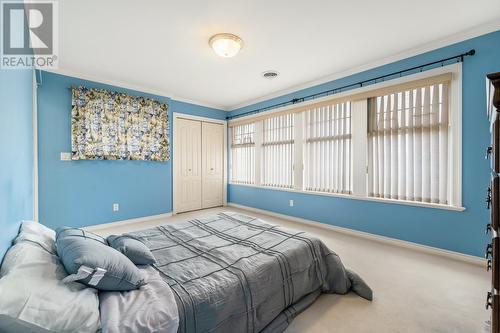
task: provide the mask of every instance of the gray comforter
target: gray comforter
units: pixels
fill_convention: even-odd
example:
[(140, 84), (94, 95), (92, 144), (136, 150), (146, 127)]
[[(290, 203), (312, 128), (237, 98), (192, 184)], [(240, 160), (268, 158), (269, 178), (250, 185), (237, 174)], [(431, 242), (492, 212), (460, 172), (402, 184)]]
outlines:
[(333, 293), (344, 294), (352, 290), (368, 300), (372, 300), (372, 291), (359, 276), (344, 267), (339, 257), (316, 238), (301, 232), (292, 231), (245, 215), (234, 213), (221, 213), (216, 216), (177, 224), (168, 225), (133, 233), (144, 241), (153, 252), (157, 260), (155, 267), (173, 290), (179, 313), (179, 332), (283, 332), (292, 319), (311, 304), (322, 293)]

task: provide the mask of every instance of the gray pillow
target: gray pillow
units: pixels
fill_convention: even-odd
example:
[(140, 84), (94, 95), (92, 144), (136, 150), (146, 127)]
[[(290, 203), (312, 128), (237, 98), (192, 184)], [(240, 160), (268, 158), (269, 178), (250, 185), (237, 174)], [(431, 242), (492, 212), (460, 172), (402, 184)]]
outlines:
[(137, 267), (128, 258), (118, 251), (108, 246), (104, 238), (81, 229), (63, 227), (56, 230), (56, 240), (57, 252), (66, 270), (70, 275), (63, 281), (77, 281), (99, 290), (116, 291), (123, 291), (136, 289), (145, 284), (143, 275)]
[(112, 235), (106, 238), (109, 245), (123, 254), (131, 260), (134, 264), (139, 265), (151, 265), (157, 262), (156, 261), (152, 253), (146, 245), (138, 238), (134, 236), (125, 234), (120, 236), (116, 235)]

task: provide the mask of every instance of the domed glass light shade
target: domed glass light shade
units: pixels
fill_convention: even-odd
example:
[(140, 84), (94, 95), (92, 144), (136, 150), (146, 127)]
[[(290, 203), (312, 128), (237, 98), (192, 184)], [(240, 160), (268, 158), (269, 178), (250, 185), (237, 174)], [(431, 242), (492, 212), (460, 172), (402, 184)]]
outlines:
[(211, 37), (209, 41), (209, 44), (212, 48), (216, 54), (222, 57), (233, 57), (239, 52), (243, 45), (243, 42), (241, 38), (233, 34), (227, 33), (220, 33), (222, 34), (217, 34)]

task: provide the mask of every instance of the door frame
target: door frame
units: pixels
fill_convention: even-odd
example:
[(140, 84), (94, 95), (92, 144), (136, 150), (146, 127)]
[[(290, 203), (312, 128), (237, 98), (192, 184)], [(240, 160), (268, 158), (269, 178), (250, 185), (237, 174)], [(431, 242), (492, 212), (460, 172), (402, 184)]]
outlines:
[(227, 198), (228, 176), (228, 165), (227, 156), (228, 152), (227, 147), (227, 121), (200, 116), (191, 115), (177, 112), (173, 112), (173, 125), (172, 129), (173, 133), (173, 140), (172, 145), (173, 149), (172, 160), (172, 213), (177, 214), (177, 204), (175, 196), (177, 191), (176, 190), (177, 186), (178, 186), (175, 175), (179, 166), (176, 161), (176, 157), (178, 154), (178, 148), (176, 144), (178, 138), (176, 129), (179, 119), (192, 120), (219, 124), (223, 125), (223, 198), (223, 206), (227, 206)]

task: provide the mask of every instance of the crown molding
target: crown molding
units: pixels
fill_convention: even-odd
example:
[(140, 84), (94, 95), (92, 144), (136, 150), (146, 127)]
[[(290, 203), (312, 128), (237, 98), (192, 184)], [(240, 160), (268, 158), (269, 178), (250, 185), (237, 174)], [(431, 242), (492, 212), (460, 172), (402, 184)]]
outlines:
[(387, 57), (342, 71), (333, 73), (329, 75), (284, 89), (269, 94), (227, 107), (226, 109), (231, 111), (265, 101), (278, 97), (339, 79), (358, 73), (385, 65), (431, 51), (483, 35), (500, 30), (500, 20), (494, 20), (467, 30), (462, 31), (448, 36), (401, 52), (391, 56)]
[(178, 101), (196, 105), (215, 109), (228, 112), (232, 110), (227, 107), (220, 104), (215, 104), (197, 100), (186, 98), (174, 94), (170, 96), (172, 100)]
[(110, 85), (118, 87), (132, 90), (144, 93), (152, 94), (172, 99), (173, 100), (197, 105), (221, 110), (226, 111), (230, 110), (222, 105), (209, 103), (191, 99), (181, 97), (170, 92), (147, 88), (138, 85), (134, 85), (123, 81), (101, 78), (103, 77), (89, 75), (74, 71), (62, 68), (53, 69), (39, 68), (35, 69), (51, 73), (58, 74), (85, 80), (92, 81), (98, 83)]

